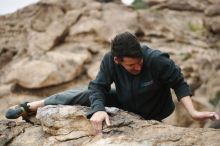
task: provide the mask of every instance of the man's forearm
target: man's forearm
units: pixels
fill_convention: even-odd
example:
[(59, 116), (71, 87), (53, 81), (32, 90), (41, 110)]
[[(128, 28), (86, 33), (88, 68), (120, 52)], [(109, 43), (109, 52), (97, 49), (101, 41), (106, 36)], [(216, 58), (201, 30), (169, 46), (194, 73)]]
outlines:
[(182, 98), (180, 99), (182, 100), (180, 100), (183, 104), (186, 109), (194, 120), (196, 120), (200, 121), (208, 119), (215, 120), (219, 120), (219, 116), (216, 112), (204, 111), (200, 112), (195, 109), (194, 107), (191, 99), (190, 96), (186, 96)]
[(196, 112), (195, 108), (194, 107), (190, 96), (186, 96), (182, 98), (181, 98), (180, 102), (182, 103), (191, 116), (192, 116), (194, 112)]

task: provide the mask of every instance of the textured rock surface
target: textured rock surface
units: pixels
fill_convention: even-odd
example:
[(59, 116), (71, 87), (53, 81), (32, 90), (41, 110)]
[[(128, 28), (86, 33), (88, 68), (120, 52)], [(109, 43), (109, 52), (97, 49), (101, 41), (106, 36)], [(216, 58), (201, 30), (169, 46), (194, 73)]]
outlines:
[(85, 50), (80, 50), (82, 51), (77, 51), (77, 53), (66, 51), (52, 51), (48, 52), (44, 55), (40, 56), (37, 56), (33, 58), (25, 58), (22, 60), (13, 65), (13, 67), (9, 70), (7, 75), (5, 79), (5, 83), (9, 83), (13, 82), (27, 88), (38, 88), (53, 85), (59, 84), (73, 79), (80, 75), (82, 71), (82, 67), (85, 62), (89, 60), (90, 56), (89, 52)]
[(47, 106), (38, 110), (37, 117), (41, 123), (41, 126), (37, 125), (31, 125), (27, 123), (18, 123), (6, 121), (0, 123), (1, 129), (1, 144), (7, 143), (11, 145), (40, 145), (44, 146), (51, 145), (69, 145), (92, 146), (125, 146), (129, 145), (136, 146), (145, 146), (162, 145), (166, 146), (187, 145), (205, 145), (218, 146), (219, 142), (220, 130), (196, 128), (187, 128), (177, 127), (155, 121), (147, 121), (142, 119), (138, 116), (127, 112), (126, 111), (108, 108), (107, 111), (111, 112), (110, 120), (112, 125), (108, 127), (104, 125), (102, 134), (94, 135), (94, 131), (90, 122), (85, 116), (85, 114), (89, 107), (75, 106), (67, 106), (59, 105), (57, 106)]
[(0, 144), (1, 146), (5, 145), (9, 143), (16, 137), (22, 133), (24, 132), (25, 128), (31, 127), (31, 124), (27, 123), (17, 123), (13, 121), (6, 121), (2, 120), (1, 122), (0, 120)]

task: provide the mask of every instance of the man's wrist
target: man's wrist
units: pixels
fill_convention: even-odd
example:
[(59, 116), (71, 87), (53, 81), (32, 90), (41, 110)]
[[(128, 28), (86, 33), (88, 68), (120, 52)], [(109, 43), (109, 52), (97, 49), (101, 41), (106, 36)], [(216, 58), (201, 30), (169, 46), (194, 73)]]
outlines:
[(195, 110), (193, 110), (189, 112), (192, 118), (195, 117), (196, 117), (196, 116), (198, 112), (198, 111), (194, 109)]

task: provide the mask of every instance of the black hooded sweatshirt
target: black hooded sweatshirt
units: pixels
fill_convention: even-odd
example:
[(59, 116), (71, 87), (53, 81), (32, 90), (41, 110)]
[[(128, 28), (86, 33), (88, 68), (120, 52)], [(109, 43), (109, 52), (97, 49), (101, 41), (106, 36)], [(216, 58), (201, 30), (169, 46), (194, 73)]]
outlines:
[(118, 96), (117, 100), (121, 106), (122, 109), (141, 115), (143, 118), (148, 119), (161, 120), (165, 118), (170, 115), (173, 111), (175, 107), (172, 98), (170, 88), (174, 89), (175, 93), (179, 102), (182, 97), (183, 97), (192, 95), (190, 89), (188, 85), (185, 81), (182, 74), (180, 69), (169, 57), (169, 55), (158, 50), (154, 50), (146, 46), (142, 46), (143, 60), (143, 65), (141, 71), (138, 75), (133, 75), (124, 69), (123, 66), (114, 62), (113, 57), (110, 52), (105, 55), (101, 63), (99, 72), (95, 80), (91, 81), (88, 89), (91, 90), (91, 94), (89, 98), (91, 105), (91, 109), (88, 114), (89, 118), (94, 112), (101, 111), (105, 111), (105, 96), (110, 90), (112, 82), (115, 84), (116, 92)]

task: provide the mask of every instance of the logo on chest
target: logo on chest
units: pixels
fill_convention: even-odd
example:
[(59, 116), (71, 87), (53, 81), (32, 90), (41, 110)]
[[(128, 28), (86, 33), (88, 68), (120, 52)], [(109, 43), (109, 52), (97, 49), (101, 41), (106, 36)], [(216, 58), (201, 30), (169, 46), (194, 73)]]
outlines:
[(150, 85), (154, 83), (154, 81), (152, 79), (151, 81), (143, 82), (141, 85), (141, 87), (145, 87)]

